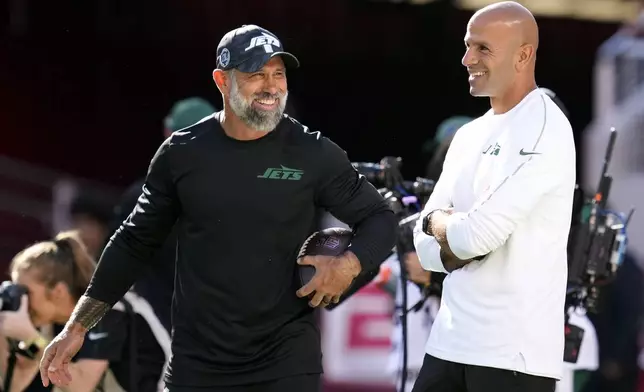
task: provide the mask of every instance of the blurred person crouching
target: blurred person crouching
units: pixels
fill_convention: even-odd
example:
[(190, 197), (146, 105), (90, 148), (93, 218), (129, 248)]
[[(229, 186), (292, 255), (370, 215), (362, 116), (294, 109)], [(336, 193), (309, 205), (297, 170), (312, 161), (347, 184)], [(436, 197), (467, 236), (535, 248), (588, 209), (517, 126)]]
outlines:
[[(177, 233), (175, 227), (166, 240), (162, 248), (156, 252), (155, 258), (159, 258), (160, 262), (155, 264), (161, 267), (148, 270), (147, 274), (135, 283), (133, 290), (148, 301), (151, 305), (167, 331), (171, 331), (171, 306), (174, 287), (174, 279)], [(204, 99), (197, 97), (191, 97), (176, 102), (164, 120), (163, 136), (166, 140), (174, 132), (192, 125), (209, 116), (215, 112), (215, 108)], [(122, 196), (115, 209), (112, 225), (113, 231), (117, 230), (128, 217), (135, 207), (145, 181), (145, 175), (130, 186)]]
[[(50, 339), (38, 330), (50, 326), (56, 336), (70, 317), (77, 301), (87, 288), (95, 268), (95, 262), (75, 231), (59, 233), (54, 240), (39, 242), (19, 252), (12, 261), (10, 269), (11, 282), (5, 282), (2, 291), (3, 305), (0, 314), (0, 327), (2, 358), (2, 379), (7, 379), (7, 359), (10, 347), (20, 348), (12, 351), (17, 353), (15, 366), (12, 372), (10, 392), (36, 389), (34, 384), (41, 383), (38, 371), (41, 356)], [(170, 337), (146, 302), (131, 292), (123, 298), (97, 326), (91, 330), (69, 368), (75, 379), (66, 390), (72, 392), (83, 392), (101, 389), (105, 373), (109, 369), (120, 387), (126, 391), (149, 392), (162, 390), (160, 381), (170, 353)], [(8, 342), (20, 342), (19, 346), (10, 346)], [(5, 310), (12, 307), (17, 310)]]

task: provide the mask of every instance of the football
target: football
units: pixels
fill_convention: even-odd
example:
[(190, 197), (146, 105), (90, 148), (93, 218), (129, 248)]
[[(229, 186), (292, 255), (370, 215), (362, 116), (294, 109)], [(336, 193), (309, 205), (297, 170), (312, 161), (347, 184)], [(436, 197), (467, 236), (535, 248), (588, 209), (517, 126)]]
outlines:
[[(308, 237), (301, 247), (298, 255), (298, 259), (305, 256), (314, 256), (318, 255), (333, 256), (338, 256), (345, 252), (348, 248), (353, 237), (353, 231), (345, 228), (334, 227), (315, 232)], [(301, 285), (302, 287), (309, 282), (315, 274), (315, 267), (308, 265), (298, 265), (298, 273)]]

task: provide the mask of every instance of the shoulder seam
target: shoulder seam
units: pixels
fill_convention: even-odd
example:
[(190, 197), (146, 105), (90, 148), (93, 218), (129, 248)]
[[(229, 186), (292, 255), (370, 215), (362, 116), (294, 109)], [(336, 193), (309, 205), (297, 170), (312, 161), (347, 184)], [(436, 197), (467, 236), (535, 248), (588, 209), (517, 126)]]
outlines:
[(536, 149), (540, 142), (544, 132), (546, 125), (547, 115), (547, 107), (546, 102), (542, 94), (540, 96), (543, 106), (543, 116), (542, 125), (539, 136), (538, 137), (532, 149), (534, 151), (536, 151)]
[(304, 133), (312, 135), (315, 135), (316, 139), (320, 140), (322, 136), (320, 131), (311, 131), (308, 126), (305, 125), (299, 122), (299, 121), (292, 117), (287, 115), (287, 118), (295, 125), (301, 127), (301, 129)]

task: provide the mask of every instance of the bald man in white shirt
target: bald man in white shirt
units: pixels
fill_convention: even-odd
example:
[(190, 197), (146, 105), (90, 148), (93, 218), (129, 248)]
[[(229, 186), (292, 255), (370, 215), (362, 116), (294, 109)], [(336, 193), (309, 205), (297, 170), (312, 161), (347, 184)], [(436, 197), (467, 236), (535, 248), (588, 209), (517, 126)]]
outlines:
[(471, 96), (490, 98), (491, 109), (484, 115), (461, 128), (456, 134), (447, 154), (442, 174), (415, 230), (414, 243), (422, 265), (428, 270), (449, 273), (444, 282), (441, 305), (427, 342), (424, 363), (414, 387), (413, 392), (552, 392), (562, 372), (564, 343), (564, 310), (567, 276), (567, 241), (570, 228), (575, 182), (575, 148), (571, 126), (566, 117), (550, 98), (536, 86), (535, 63), (538, 44), (538, 29), (535, 19), (527, 9), (515, 2), (502, 2), (480, 9), (469, 21), (465, 38), (466, 50), (462, 62), (468, 69)]

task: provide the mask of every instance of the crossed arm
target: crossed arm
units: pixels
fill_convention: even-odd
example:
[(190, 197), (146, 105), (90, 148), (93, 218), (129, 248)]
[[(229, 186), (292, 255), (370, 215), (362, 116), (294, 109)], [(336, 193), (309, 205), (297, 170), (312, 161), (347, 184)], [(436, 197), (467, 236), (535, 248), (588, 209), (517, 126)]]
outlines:
[(479, 197), (469, 211), (452, 213), (441, 209), (451, 205), (454, 178), (450, 178), (449, 167), (445, 170), (423, 212), (422, 217), (431, 213), (427, 234), (422, 231), (422, 218), (418, 220), (413, 240), (424, 269), (440, 272), (450, 272), (465, 265), (473, 259), (482, 257), (494, 251), (503, 245), (518, 225), (525, 221), (544, 195), (558, 187), (570, 185), (571, 191), (574, 186), (574, 179), (568, 181), (570, 168), (574, 169), (567, 146), (563, 145), (553, 148), (551, 144), (540, 150), (540, 154), (531, 155), (523, 161), (517, 162), (517, 166), (497, 185)]
[[(437, 272), (448, 273), (467, 264), (470, 260), (461, 260), (454, 254), (450, 247), (447, 237), (447, 223), (452, 211), (449, 207), (451, 202), (447, 188), (446, 181), (438, 181), (434, 191), (417, 222), (414, 232), (414, 245), (420, 262), (424, 269)], [(430, 215), (428, 228), (429, 234), (422, 232), (422, 222), (427, 215)]]
[(452, 252), (447, 239), (447, 222), (451, 214), (450, 210), (444, 210), (440, 209), (432, 212), (429, 219), (428, 230), (438, 244), (440, 249), (439, 253), (439, 257), (445, 269), (450, 272), (462, 267), (472, 261), (472, 259), (461, 260)]

